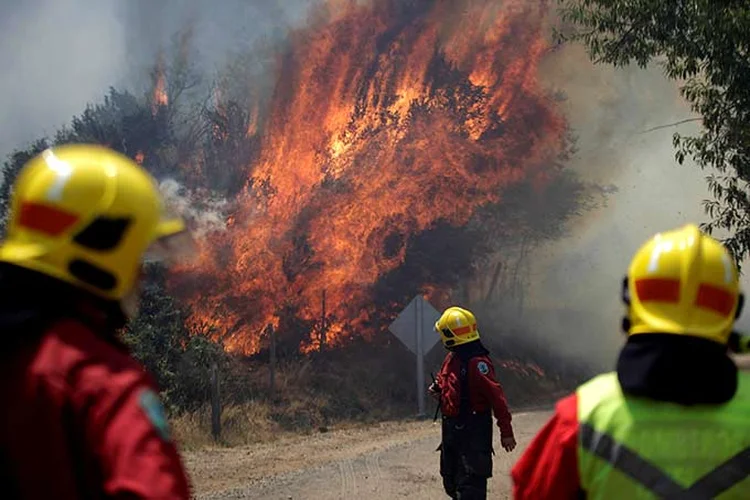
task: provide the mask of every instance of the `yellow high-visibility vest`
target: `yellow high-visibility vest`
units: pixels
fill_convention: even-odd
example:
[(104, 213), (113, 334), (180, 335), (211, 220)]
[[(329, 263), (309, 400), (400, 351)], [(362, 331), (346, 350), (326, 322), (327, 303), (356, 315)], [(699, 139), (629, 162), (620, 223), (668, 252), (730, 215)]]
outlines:
[(623, 395), (616, 373), (603, 374), (582, 385), (577, 391), (579, 431), (578, 446), (578, 462), (581, 484), (589, 499), (650, 499), (659, 498), (682, 499), (750, 499), (750, 376), (740, 371), (737, 392), (732, 400), (724, 404), (687, 406)]

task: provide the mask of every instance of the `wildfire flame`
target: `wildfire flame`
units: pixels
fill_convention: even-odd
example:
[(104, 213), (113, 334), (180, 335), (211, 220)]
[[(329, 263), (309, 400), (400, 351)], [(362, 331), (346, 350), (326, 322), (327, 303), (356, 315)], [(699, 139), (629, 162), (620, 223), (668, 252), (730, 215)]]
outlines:
[[(197, 265), (176, 278), (192, 308), (192, 322), (222, 338), (230, 350), (256, 353), (267, 325), (278, 326), (279, 313), (290, 303), (302, 320), (314, 321), (321, 316), (321, 297), (325, 292), (330, 318), (326, 340), (336, 344), (348, 327), (356, 328), (372, 314), (372, 286), (386, 273), (403, 264), (408, 238), (443, 221), (464, 225), (481, 205), (500, 202), (503, 189), (525, 179), (545, 181), (562, 146), (566, 124), (537, 83), (537, 67), (548, 46), (542, 33), (547, 2), (524, 0), (425, 0), (404, 4), (396, 0), (379, 0), (370, 4), (346, 2), (328, 10), (330, 20), (292, 33), (288, 52), (282, 57), (266, 121), (251, 125), (261, 136), (259, 161), (249, 167), (250, 175), (226, 230), (205, 239)], [(315, 347), (314, 339), (301, 347), (304, 351)]]
[(151, 101), (152, 112), (153, 116), (157, 114), (159, 108), (168, 105), (169, 100), (166, 88), (166, 79), (163, 58), (160, 54), (155, 71), (154, 84)]

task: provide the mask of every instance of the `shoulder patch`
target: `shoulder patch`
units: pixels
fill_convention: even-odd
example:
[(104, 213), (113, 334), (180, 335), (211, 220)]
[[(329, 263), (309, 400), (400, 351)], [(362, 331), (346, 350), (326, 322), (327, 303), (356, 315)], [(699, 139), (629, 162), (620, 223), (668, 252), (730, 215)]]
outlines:
[(477, 368), (481, 374), (485, 375), (489, 373), (489, 368), (486, 362), (480, 360), (477, 364)]
[(161, 438), (167, 441), (171, 440), (171, 435), (168, 421), (165, 409), (158, 395), (153, 390), (147, 389), (142, 391), (139, 397), (139, 402), (140, 406), (153, 426), (154, 426)]

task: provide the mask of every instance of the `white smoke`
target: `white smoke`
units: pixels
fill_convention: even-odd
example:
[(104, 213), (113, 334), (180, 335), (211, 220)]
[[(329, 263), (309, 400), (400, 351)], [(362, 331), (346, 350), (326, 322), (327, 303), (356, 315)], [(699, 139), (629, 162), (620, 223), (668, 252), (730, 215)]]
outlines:
[(203, 191), (199, 192), (191, 191), (172, 178), (159, 182), (159, 189), (168, 207), (186, 220), (196, 238), (203, 238), (211, 233), (226, 229), (227, 214), (232, 205), (226, 200)]

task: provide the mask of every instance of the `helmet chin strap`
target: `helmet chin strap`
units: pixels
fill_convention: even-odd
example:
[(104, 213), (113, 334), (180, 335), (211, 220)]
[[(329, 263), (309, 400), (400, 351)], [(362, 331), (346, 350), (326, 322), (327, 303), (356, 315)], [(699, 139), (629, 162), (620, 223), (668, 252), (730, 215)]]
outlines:
[[(628, 307), (630, 306), (630, 297), (628, 285), (628, 277), (626, 276), (622, 279), (621, 288), (621, 299), (624, 304)], [(631, 321), (628, 315), (622, 316), (621, 324), (621, 328), (623, 333), (628, 334), (631, 326)]]
[(627, 316), (623, 316), (621, 322), (621, 328), (623, 333), (628, 334), (631, 326), (631, 320)]
[(740, 293), (738, 299), (738, 304), (737, 309), (735, 315), (735, 320), (739, 319), (739, 318), (743, 311), (745, 303), (745, 298), (744, 293)]

